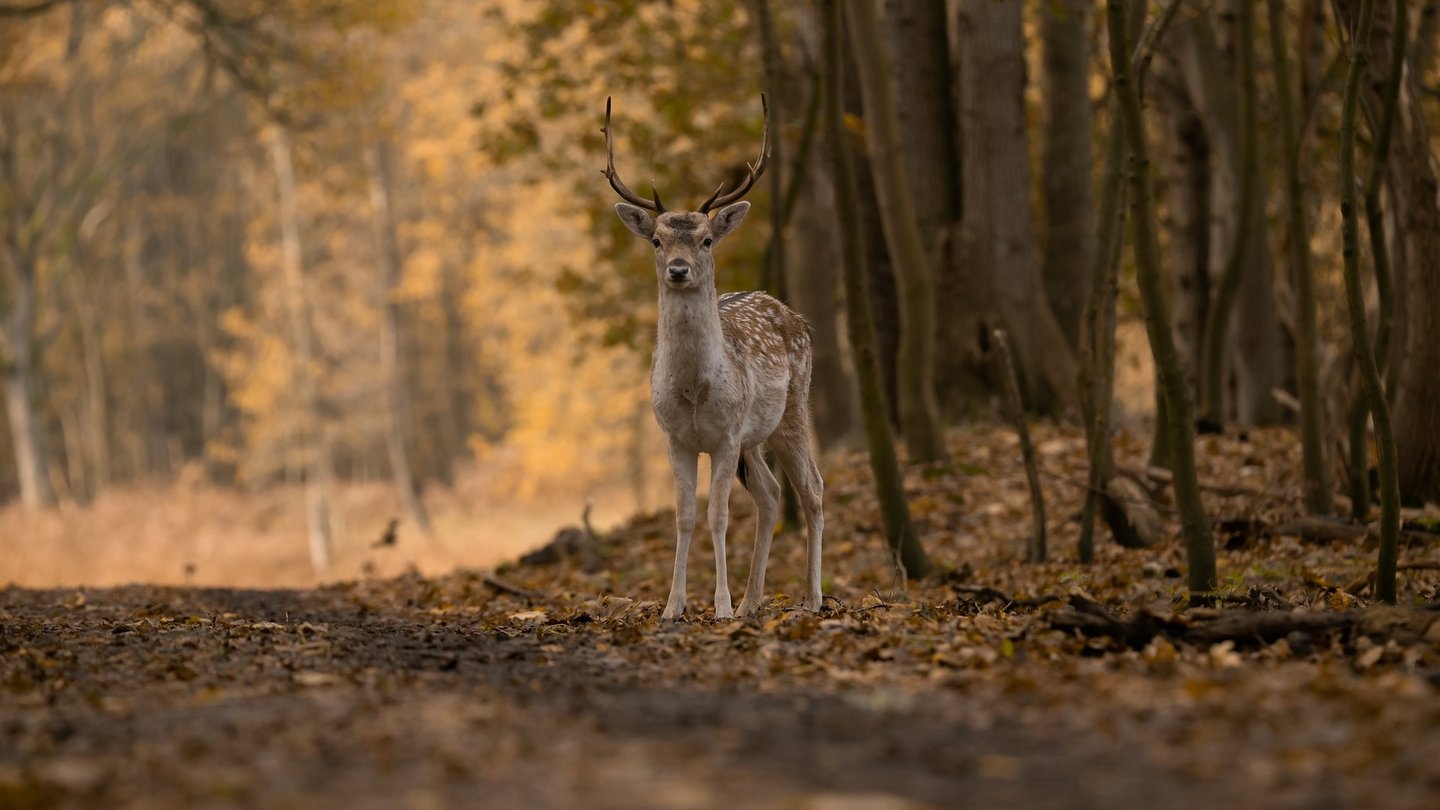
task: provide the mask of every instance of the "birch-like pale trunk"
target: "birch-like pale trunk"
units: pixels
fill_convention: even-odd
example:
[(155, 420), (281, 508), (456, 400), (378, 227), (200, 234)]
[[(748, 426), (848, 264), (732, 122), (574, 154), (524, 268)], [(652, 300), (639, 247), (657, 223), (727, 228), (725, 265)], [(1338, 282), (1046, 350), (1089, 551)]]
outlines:
[(412, 471), (406, 431), (410, 412), (399, 346), (399, 306), (395, 299), (395, 288), (401, 272), (402, 258), (392, 200), (393, 174), (391, 145), (383, 140), (377, 140), (366, 147), (365, 160), (372, 210), (372, 219), (377, 246), (376, 281), (379, 310), (379, 353), (382, 378), (386, 393), (388, 423), (386, 437), (392, 480), (402, 507), (416, 526), (424, 532), (430, 532), (430, 521)]
[(297, 431), (306, 468), (304, 479), (308, 546), (312, 567), (317, 576), (324, 576), (332, 562), (330, 491), (333, 485), (332, 460), (316, 377), (318, 370), (315, 360), (309, 302), (306, 293), (295, 176), (288, 133), (279, 125), (270, 128), (268, 140), (278, 185), (282, 273), (286, 311), (294, 356), (295, 389), (298, 393), (300, 426)]

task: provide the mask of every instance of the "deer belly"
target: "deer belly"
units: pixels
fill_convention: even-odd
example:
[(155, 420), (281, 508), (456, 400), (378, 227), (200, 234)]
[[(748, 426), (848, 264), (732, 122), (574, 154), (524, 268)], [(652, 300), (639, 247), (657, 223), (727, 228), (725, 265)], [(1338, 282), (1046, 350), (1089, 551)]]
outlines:
[(742, 438), (741, 445), (743, 449), (748, 449), (765, 441), (774, 433), (784, 413), (785, 402), (783, 398), (755, 401), (745, 415), (741, 429)]
[(741, 449), (748, 449), (766, 440), (775, 430), (783, 413), (783, 403), (753, 402), (748, 404), (713, 401), (695, 404), (683, 399), (658, 398), (652, 401), (658, 423), (671, 442), (700, 452), (711, 453), (739, 438)]

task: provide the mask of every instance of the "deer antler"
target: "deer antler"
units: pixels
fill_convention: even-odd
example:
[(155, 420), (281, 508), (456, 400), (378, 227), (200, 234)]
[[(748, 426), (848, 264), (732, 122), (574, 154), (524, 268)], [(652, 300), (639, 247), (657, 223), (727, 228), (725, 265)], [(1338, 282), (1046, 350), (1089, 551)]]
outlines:
[(664, 213), (666, 210), (661, 201), (652, 181), (653, 201), (644, 199), (628, 189), (620, 178), (615, 168), (613, 156), (613, 142), (611, 130), (611, 97), (607, 97), (605, 124), (601, 131), (605, 134), (607, 150), (607, 168), (601, 172), (608, 180), (612, 187), (623, 200), (638, 206), (659, 213)]
[(747, 164), (748, 175), (738, 188), (722, 197), (723, 183), (717, 188), (714, 194), (699, 207), (698, 213), (706, 214), (713, 208), (722, 207), (739, 200), (748, 192), (767, 166), (769, 158), (768, 135), (769, 114), (766, 96), (762, 92), (761, 97), (764, 120), (762, 132), (762, 141), (759, 160), (753, 165)]

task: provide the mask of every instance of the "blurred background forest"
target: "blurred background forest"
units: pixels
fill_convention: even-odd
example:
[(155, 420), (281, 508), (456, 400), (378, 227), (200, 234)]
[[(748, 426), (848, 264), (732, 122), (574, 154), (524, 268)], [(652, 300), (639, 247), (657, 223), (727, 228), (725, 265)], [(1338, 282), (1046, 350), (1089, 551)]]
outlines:
[[(670, 502), (670, 479), (645, 380), (656, 312), (652, 264), (618, 220), (603, 177), (603, 103), (614, 96), (617, 157), (633, 186), (652, 179), (671, 205), (693, 206), (723, 178), (733, 188), (760, 139), (759, 91), (770, 94), (773, 168), (749, 195), (757, 209), (721, 252), (720, 289), (770, 288), (815, 326), (814, 418), (822, 451), (856, 444), (861, 420), (842, 293), (834, 182), (819, 127), (822, 26), (814, 4), (685, 0), (0, 0), (0, 363), (7, 413), (0, 425), (0, 581), (32, 585), (131, 581), (275, 584), (492, 561), (543, 541), (592, 501), (597, 525)], [(886, 0), (874, 31), (890, 57), (889, 85), (924, 262), (893, 261), (881, 216), (871, 100), (849, 65), (845, 118), (859, 172), (869, 285), (885, 382), (897, 420), (905, 407), (902, 314), (919, 278), (935, 313), (932, 395), (942, 422), (987, 415), (998, 386), (987, 335), (1006, 326), (1031, 412), (1074, 421), (1088, 395), (1086, 306), (1097, 268), (1119, 264), (1117, 428), (1149, 439), (1156, 393), (1131, 261), (1106, 230), (1105, 149), (1116, 127), (1102, 3), (1093, 0)], [(1134, 4), (1145, 105), (1157, 186), (1163, 266), (1180, 354), (1205, 426), (1295, 423), (1310, 355), (1326, 480), (1343, 481), (1366, 434), (1342, 297), (1338, 143), (1346, 44), (1359, 0), (1188, 0)], [(1437, 0), (1403, 3), (1409, 37), (1389, 2), (1378, 2), (1362, 111), (1362, 146), (1375, 146), (1394, 41), (1406, 42), (1389, 155), (1369, 183), (1394, 292), (1367, 286), (1369, 308), (1387, 347), (1403, 483), (1414, 499), (1440, 500), (1440, 430), (1433, 405), (1440, 285), (1434, 149)], [(910, 460), (934, 460), (904, 424)]]

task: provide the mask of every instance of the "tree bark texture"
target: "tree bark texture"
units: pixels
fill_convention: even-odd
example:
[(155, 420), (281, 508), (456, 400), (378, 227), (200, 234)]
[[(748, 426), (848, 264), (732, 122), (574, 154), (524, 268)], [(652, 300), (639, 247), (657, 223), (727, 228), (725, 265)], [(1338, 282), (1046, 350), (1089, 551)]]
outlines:
[(935, 334), (935, 302), (932, 263), (925, 251), (906, 174), (892, 82), (893, 62), (884, 41), (878, 0), (858, 0), (846, 4), (864, 101), (867, 151), (875, 178), (882, 223), (897, 282), (900, 314), (900, 344), (897, 356), (897, 381), (901, 430), (912, 462), (929, 463), (945, 459), (946, 453), (934, 390)]
[(1211, 215), (1214, 180), (1211, 141), (1192, 91), (1198, 59), (1196, 33), (1192, 24), (1177, 25), (1154, 62), (1146, 83), (1162, 136), (1157, 146), (1157, 161), (1162, 168), (1165, 224), (1169, 240), (1167, 253), (1174, 332), (1187, 384), (1194, 391), (1199, 391), (1200, 335), (1210, 310)]
[(952, 82), (944, 0), (886, 0), (884, 29), (893, 59), (895, 99), (907, 180), (925, 252), (933, 260), (947, 229), (959, 219), (960, 207), (958, 121), (951, 94)]
[(1091, 174), (1093, 165), (1092, 112), (1089, 94), (1089, 53), (1092, 0), (1050, 0), (1042, 5), (1041, 22), (1044, 74), (1044, 143), (1042, 176), (1046, 223), (1043, 251), (1042, 276), (1047, 296), (1061, 329), (1073, 348), (1078, 348), (1082, 312), (1096, 245)]
[(843, 311), (841, 280), (840, 236), (836, 227), (836, 208), (831, 171), (824, 160), (816, 160), (800, 181), (800, 202), (796, 207), (792, 238), (787, 241), (787, 249), (791, 251), (789, 289), (791, 304), (811, 323), (813, 367), (811, 409), (818, 444), (822, 451), (834, 447), (855, 433), (859, 425), (853, 364), (845, 354), (840, 315)]
[(963, 175), (962, 223), (958, 249), (959, 265), (967, 275), (966, 293), (990, 308), (977, 324), (968, 325), (973, 344), (980, 329), (1006, 328), (1020, 373), (1030, 408), (1072, 407), (1078, 403), (1076, 356), (1044, 293), (1030, 198), (1030, 162), (1023, 96), (1025, 81), (1021, 3), (986, 0), (959, 0), (958, 25), (961, 52)]
[(825, 100), (824, 107), (824, 131), (834, 178), (845, 285), (847, 320), (860, 395), (870, 462), (889, 547), (908, 577), (924, 577), (933, 568), (916, 535), (905, 498), (902, 476), (892, 439), (876, 347), (874, 324), (868, 302), (867, 277), (864, 266), (864, 232), (860, 227), (859, 192), (850, 162), (849, 145), (843, 119), (843, 68), (844, 14), (838, 0), (822, 0), (821, 9), (823, 31)]

